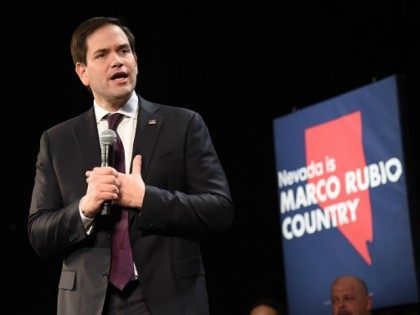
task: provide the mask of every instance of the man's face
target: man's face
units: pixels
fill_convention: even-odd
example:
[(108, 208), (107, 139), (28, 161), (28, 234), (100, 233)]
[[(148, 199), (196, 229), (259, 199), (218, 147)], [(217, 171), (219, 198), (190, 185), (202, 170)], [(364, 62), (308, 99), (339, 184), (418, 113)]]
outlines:
[(128, 39), (124, 32), (117, 25), (106, 25), (98, 29), (87, 38), (87, 44), (86, 65), (78, 63), (76, 66), (76, 70), (83, 84), (90, 87), (94, 96), (98, 103), (107, 106), (121, 100), (126, 100), (135, 88), (138, 70), (137, 69), (137, 61), (135, 53), (131, 50)]
[(331, 295), (333, 315), (367, 315), (371, 314), (370, 312), (372, 304), (372, 298), (365, 293), (361, 284), (357, 280), (350, 278), (344, 278), (337, 281), (333, 286), (331, 290)]

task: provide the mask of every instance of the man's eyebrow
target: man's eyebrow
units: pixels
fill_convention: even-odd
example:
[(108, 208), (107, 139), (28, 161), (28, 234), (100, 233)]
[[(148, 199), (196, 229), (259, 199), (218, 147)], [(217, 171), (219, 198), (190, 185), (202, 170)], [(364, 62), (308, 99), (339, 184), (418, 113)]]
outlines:
[(96, 50), (92, 53), (95, 54), (100, 53), (104, 53), (108, 51), (108, 49), (106, 48), (101, 48)]
[(130, 48), (130, 45), (127, 43), (123, 44), (122, 44), (118, 46), (118, 49), (125, 48)]

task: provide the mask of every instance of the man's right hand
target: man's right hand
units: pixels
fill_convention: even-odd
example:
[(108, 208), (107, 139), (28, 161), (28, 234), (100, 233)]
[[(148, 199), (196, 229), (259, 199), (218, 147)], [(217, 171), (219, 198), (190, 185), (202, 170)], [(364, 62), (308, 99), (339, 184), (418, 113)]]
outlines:
[(86, 177), (86, 181), (88, 185), (86, 193), (82, 198), (80, 204), (80, 209), (85, 216), (92, 219), (96, 214), (102, 210), (102, 206), (105, 201), (110, 201), (118, 199), (119, 195), (119, 188), (120, 184), (118, 178), (118, 173), (113, 167), (95, 167), (95, 168), (85, 173)]

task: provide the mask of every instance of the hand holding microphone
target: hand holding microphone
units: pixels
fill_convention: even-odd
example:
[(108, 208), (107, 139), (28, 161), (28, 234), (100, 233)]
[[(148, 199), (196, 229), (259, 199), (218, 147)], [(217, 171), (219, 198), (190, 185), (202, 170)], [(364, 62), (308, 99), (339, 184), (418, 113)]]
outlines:
[[(100, 135), (101, 157), (101, 167), (108, 166), (114, 166), (115, 147), (114, 147), (117, 141), (117, 135), (114, 130), (108, 129), (103, 130)], [(105, 201), (102, 210), (101, 215), (109, 215), (110, 213), (112, 203), (109, 201)]]
[(90, 218), (94, 217), (97, 212), (100, 211), (102, 215), (109, 215), (112, 202), (111, 199), (115, 199), (119, 196), (108, 197), (119, 192), (103, 189), (115, 183), (109, 181), (111, 175), (112, 176), (117, 177), (118, 175), (116, 170), (108, 168), (102, 168), (108, 166), (114, 167), (115, 145), (117, 141), (116, 133), (112, 130), (106, 128), (100, 135), (101, 163), (101, 168), (96, 167), (92, 170), (86, 171), (86, 181), (88, 184), (86, 195), (82, 199), (80, 203), (80, 209), (85, 216)]

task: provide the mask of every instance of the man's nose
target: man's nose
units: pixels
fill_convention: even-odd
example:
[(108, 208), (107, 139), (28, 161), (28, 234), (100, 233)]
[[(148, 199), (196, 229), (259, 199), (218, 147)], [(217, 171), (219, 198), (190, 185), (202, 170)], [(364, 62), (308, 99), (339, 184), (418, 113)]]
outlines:
[(119, 67), (123, 65), (123, 63), (121, 58), (116, 52), (114, 55), (113, 53), (112, 66), (113, 67)]

